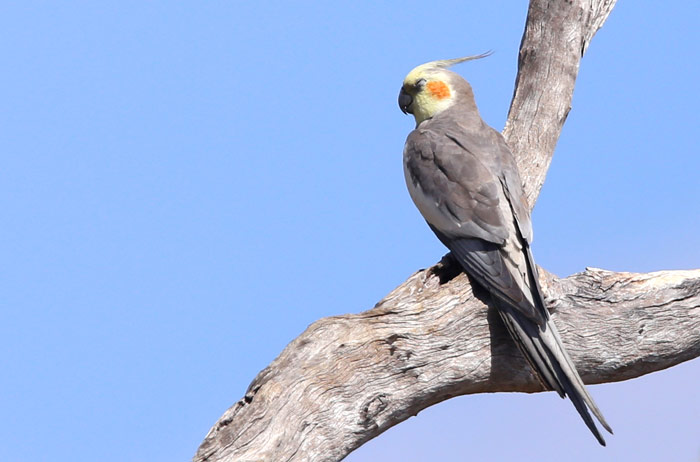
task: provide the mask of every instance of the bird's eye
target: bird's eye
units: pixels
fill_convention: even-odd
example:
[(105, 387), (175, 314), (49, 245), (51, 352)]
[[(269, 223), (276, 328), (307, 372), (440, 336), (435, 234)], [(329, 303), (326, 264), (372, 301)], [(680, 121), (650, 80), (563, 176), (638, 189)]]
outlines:
[(418, 89), (422, 89), (425, 85), (426, 84), (426, 80), (422, 78), (415, 83), (415, 87)]

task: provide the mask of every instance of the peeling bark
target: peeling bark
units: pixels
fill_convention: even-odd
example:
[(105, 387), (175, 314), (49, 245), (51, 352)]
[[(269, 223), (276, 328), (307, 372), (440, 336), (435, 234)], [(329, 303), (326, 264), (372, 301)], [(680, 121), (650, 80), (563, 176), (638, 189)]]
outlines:
[[(320, 319), (289, 344), (279, 356), (253, 380), (244, 398), (229, 408), (209, 432), (193, 460), (197, 461), (338, 461), (365, 442), (429, 406), (458, 395), (500, 391), (537, 392), (543, 390), (492, 309), (487, 306), (488, 296), (466, 276), (448, 255), (434, 267), (417, 272), (367, 312)], [(540, 269), (543, 288), (562, 338), (584, 381), (588, 384), (626, 380), (700, 356), (700, 271), (669, 271), (645, 274), (617, 273), (591, 268), (562, 280)], [(518, 78), (504, 134), (517, 156), (529, 202), (533, 205), (545, 178), (554, 149), (570, 107), (580, 60), (596, 31), (601, 27), (616, 2), (612, 0), (577, 0), (559, 1), (531, 0), (520, 52)]]

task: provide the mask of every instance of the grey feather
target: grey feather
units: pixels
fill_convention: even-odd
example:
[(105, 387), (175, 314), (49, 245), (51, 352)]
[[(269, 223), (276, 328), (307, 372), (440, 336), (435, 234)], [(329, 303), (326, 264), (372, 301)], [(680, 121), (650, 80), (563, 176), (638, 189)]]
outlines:
[(605, 442), (589, 413), (589, 409), (608, 431), (612, 431), (587, 391), (562, 343), (545, 305), (530, 247), (532, 232), (529, 210), (516, 164), (512, 154), (501, 134), (484, 123), (477, 110), (468, 83), (455, 74), (445, 70), (452, 77), (450, 83), (461, 92), (457, 104), (420, 123), (408, 136), (404, 151), (404, 168), (407, 185), (412, 198), (431, 228), (470, 275), (490, 293), (507, 329), (545, 388), (569, 397), (586, 424), (601, 444)]

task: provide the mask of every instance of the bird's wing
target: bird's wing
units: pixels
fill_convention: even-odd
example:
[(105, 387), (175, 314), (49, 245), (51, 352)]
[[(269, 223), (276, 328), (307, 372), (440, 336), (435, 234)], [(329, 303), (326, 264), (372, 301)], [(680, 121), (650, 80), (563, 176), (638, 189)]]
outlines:
[(424, 217), (431, 224), (450, 236), (464, 236), (475, 237), (498, 244), (503, 244), (508, 236), (503, 217), (498, 207), (501, 186), (488, 169), (474, 154), (461, 148), (458, 144), (433, 131), (420, 129), (415, 130), (408, 136), (404, 150), (404, 170), (409, 193)]
[(429, 123), (427, 128), (414, 130), (408, 137), (404, 153), (404, 164), (409, 192), (425, 219), (444, 244), (457, 256), (468, 271), (478, 282), (499, 298), (517, 308), (534, 322), (541, 324), (546, 315), (531, 297), (532, 292), (527, 274), (527, 264), (521, 256), (522, 247), (517, 239), (512, 238), (517, 235), (512, 211), (504, 191), (502, 180), (494, 172), (497, 160), (479, 158), (478, 153), (492, 151), (491, 141), (485, 139), (480, 146), (478, 136), (468, 143), (440, 130), (431, 129)]

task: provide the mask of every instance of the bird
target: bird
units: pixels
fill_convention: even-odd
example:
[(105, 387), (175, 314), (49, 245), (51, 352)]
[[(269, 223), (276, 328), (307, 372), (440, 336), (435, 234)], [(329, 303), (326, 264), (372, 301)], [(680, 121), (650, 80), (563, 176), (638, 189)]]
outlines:
[(416, 125), (406, 139), (403, 154), (404, 175), (410, 196), (431, 229), (471, 278), (488, 292), (507, 330), (546, 390), (555, 390), (562, 398), (568, 396), (585, 423), (601, 445), (605, 446), (605, 441), (588, 410), (611, 435), (612, 430), (590, 395), (563, 345), (556, 327), (545, 304), (530, 246), (533, 236), (530, 212), (515, 159), (503, 136), (483, 121), (476, 105), (471, 86), (462, 76), (448, 69), (456, 64), (486, 57), (488, 53), (453, 59), (432, 61), (416, 67), (405, 76), (398, 98), (398, 104), (403, 113), (413, 115)]

